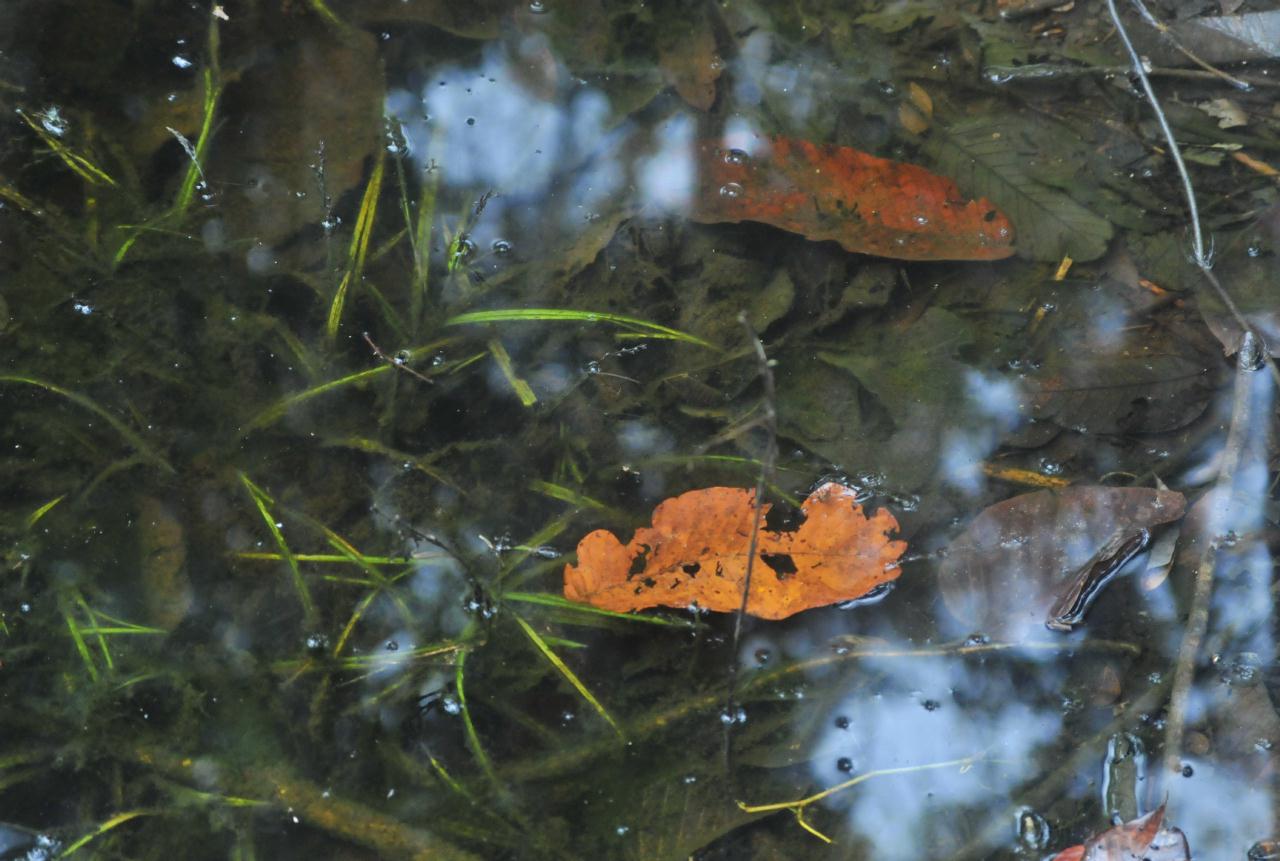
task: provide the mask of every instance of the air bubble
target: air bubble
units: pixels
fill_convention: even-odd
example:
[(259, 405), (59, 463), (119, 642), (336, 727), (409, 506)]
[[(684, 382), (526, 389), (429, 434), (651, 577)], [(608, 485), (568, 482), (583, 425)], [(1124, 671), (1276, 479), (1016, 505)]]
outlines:
[(747, 163), (749, 159), (749, 155), (744, 151), (736, 148), (725, 151), (723, 159), (726, 164), (735, 165), (741, 165)]
[(491, 243), (491, 248), (494, 254), (501, 256), (509, 255), (513, 249), (512, 243), (504, 239), (496, 239)]
[(719, 190), (720, 195), (725, 198), (732, 199), (736, 199), (742, 196), (744, 192), (743, 186), (735, 182), (730, 182), (722, 186)]
[(538, 15), (546, 13), (548, 10), (547, 5), (539, 0), (533, 0), (528, 5), (528, 11), (532, 14)]
[(920, 226), (927, 225), (929, 221), (928, 217), (922, 214), (916, 214), (913, 219), (916, 224)]

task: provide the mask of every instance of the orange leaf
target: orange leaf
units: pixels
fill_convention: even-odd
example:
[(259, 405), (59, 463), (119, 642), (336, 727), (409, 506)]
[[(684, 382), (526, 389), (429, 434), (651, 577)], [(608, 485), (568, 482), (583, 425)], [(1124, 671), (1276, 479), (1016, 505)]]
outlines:
[(834, 240), (850, 252), (913, 260), (996, 260), (1012, 255), (1013, 228), (1006, 216), (986, 200), (966, 200), (952, 181), (911, 164), (884, 159), (850, 148), (778, 137), (768, 140), (768, 151), (753, 155), (703, 142), (698, 155), (699, 187), (690, 218), (702, 223), (757, 221), (802, 235), (811, 240)]
[[(566, 565), (564, 592), (567, 599), (623, 613), (657, 606), (682, 607), (693, 605), (722, 613), (737, 610), (741, 602), (754, 514), (754, 490), (716, 487), (691, 491), (661, 502), (652, 515), (652, 527), (640, 527), (626, 547), (611, 532), (597, 529), (578, 543), (578, 566)], [(814, 490), (801, 506), (804, 522), (793, 532), (760, 531), (746, 612), (761, 618), (782, 619), (804, 610), (855, 599), (898, 576), (896, 561), (907, 547), (904, 541), (889, 541), (888, 534), (899, 527), (894, 516), (883, 509), (866, 518), (851, 489), (829, 482)], [(769, 511), (769, 504), (761, 504), (761, 518)]]
[(1111, 828), (1092, 837), (1082, 845), (1071, 847), (1055, 855), (1051, 861), (1189, 861), (1191, 856), (1185, 836), (1178, 828), (1162, 826), (1166, 807), (1162, 805), (1146, 815)]

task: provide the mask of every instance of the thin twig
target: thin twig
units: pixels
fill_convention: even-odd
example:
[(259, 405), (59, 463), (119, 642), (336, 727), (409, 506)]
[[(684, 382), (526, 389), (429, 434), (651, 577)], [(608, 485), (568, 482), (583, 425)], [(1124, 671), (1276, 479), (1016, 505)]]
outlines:
[(1166, 761), (1172, 770), (1181, 768), (1180, 758), (1188, 704), (1198, 657), (1208, 628), (1212, 590), (1217, 554), (1222, 536), (1219, 532), (1232, 502), (1235, 478), (1253, 419), (1254, 399), (1253, 374), (1262, 364), (1261, 344), (1247, 331), (1239, 353), (1235, 378), (1232, 417), (1215, 484), (1211, 492), (1210, 505), (1205, 524), (1204, 544), (1196, 572), (1192, 602), (1176, 664), (1166, 728), (1164, 747)]
[(434, 384), (433, 380), (408, 365), (406, 361), (387, 355), (372, 339), (368, 332), (362, 332), (363, 338), (376, 356), (388, 364), (428, 384)]
[(1107, 0), (1108, 8), (1118, 34), (1130, 58), (1133, 72), (1139, 80), (1164, 135), (1181, 180), (1187, 203), (1192, 231), (1193, 261), (1203, 270), (1211, 269), (1211, 260), (1206, 253), (1195, 193), (1180, 149), (1147, 74), (1144, 63), (1134, 46), (1113, 0)]
[(764, 390), (762, 422), (767, 438), (754, 498), (753, 517), (740, 605), (735, 616), (730, 652), (730, 663), (724, 719), (724, 753), (727, 773), (732, 774), (732, 727), (736, 718), (735, 693), (738, 664), (738, 649), (744, 619), (748, 604), (762, 518), (762, 498), (767, 485), (772, 481), (777, 458), (776, 388), (771, 366), (763, 345), (744, 313), (740, 313), (738, 319), (746, 332), (757, 359), (758, 371)]
[(1168, 26), (1156, 19), (1141, 0), (1131, 0), (1143, 19), (1169, 41), (1172, 46), (1191, 62), (1212, 75), (1243, 91), (1249, 91), (1253, 88), (1249, 83), (1233, 76), (1213, 66), (1186, 48)]
[[(1214, 291), (1244, 333), (1251, 334), (1262, 348), (1264, 357), (1268, 354), (1266, 341), (1244, 316), (1212, 271), (1212, 253), (1206, 249), (1200, 220), (1196, 194), (1179, 146), (1152, 86), (1143, 61), (1137, 52), (1121, 19), (1114, 0), (1107, 0), (1108, 9), (1119, 36), (1130, 58), (1133, 73), (1138, 78), (1163, 134), (1179, 175), (1187, 205), (1192, 232), (1192, 259)], [(1280, 372), (1272, 362), (1268, 362), (1273, 379), (1280, 386)]]

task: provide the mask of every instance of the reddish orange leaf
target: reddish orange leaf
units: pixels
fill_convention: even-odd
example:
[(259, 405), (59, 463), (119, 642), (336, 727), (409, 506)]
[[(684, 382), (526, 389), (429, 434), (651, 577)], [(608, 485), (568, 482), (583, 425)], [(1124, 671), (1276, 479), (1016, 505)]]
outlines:
[(992, 260), (1012, 255), (1013, 228), (1007, 217), (985, 199), (967, 201), (952, 181), (915, 165), (879, 158), (855, 149), (778, 137), (768, 141), (768, 150), (754, 155), (706, 142), (699, 147), (699, 188), (690, 218), (702, 223), (757, 221), (800, 234), (812, 240), (835, 240), (848, 251), (909, 260)]
[(1092, 837), (1082, 845), (1071, 847), (1055, 855), (1051, 861), (1189, 861), (1191, 855), (1185, 836), (1178, 828), (1163, 827), (1165, 808), (1163, 804), (1150, 813), (1132, 821), (1118, 825)]
[[(566, 565), (564, 591), (566, 598), (607, 610), (625, 612), (658, 606), (683, 607), (693, 606), (721, 612), (735, 611), (740, 607), (754, 513), (754, 490), (714, 487), (691, 491), (661, 502), (652, 515), (652, 527), (640, 527), (626, 547), (606, 529), (590, 533), (578, 544), (578, 566)], [(888, 534), (899, 527), (893, 515), (882, 509), (869, 519), (856, 501), (854, 491), (835, 483), (826, 483), (811, 493), (801, 506), (804, 522), (793, 532), (760, 531), (746, 612), (759, 618), (782, 619), (807, 609), (856, 599), (899, 575), (896, 561), (907, 547), (904, 541), (889, 541)], [(771, 506), (762, 503), (762, 518)]]

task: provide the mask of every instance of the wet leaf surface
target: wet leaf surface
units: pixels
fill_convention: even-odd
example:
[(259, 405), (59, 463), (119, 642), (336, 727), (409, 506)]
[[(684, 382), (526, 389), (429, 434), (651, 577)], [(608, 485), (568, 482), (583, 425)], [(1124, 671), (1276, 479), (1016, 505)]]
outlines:
[[(1173, 818), (1204, 859), (1233, 858), (1276, 832), (1275, 402), (1270, 373), (1236, 372), (1240, 326), (1192, 264), (1182, 180), (1100, 0), (1041, 3), (683, 3), (678, 0), (305, 0), (192, 7), (116, 0), (14, 0), (0, 7), (0, 627), (0, 763), (0, 841), (84, 840), (76, 854), (160, 860), (208, 851), (289, 859), (351, 855), (508, 861), (610, 858), (1043, 859), (1168, 795)], [(1272, 59), (1229, 65), (1246, 90), (1172, 52), (1150, 41), (1152, 83), (1186, 159), (1219, 280), (1274, 352), (1279, 140)], [(853, 493), (833, 530), (780, 504), (770, 511), (753, 582), (780, 591), (758, 619), (677, 611), (612, 612), (563, 598), (566, 556), (587, 533), (621, 560), (621, 585), (587, 584), (625, 610), (675, 583), (675, 604), (703, 601), (692, 582), (743, 567), (751, 493), (774, 450), (765, 430), (771, 406), (780, 428), (768, 497), (795, 503), (827, 481)], [(1149, 2), (1179, 33), (1274, 13), (1262, 0)], [(1206, 634), (1191, 665), (1180, 654), (1205, 566), (1213, 567)], [(1088, 601), (1155, 522), (1145, 575), (1107, 587), (1080, 625)], [(743, 811), (735, 799), (787, 801), (831, 789), (804, 819)], [(972, 232), (980, 200), (1006, 215), (1015, 239)], [(686, 488), (721, 488), (733, 504), (680, 513)], [(619, 541), (665, 498), (646, 554)], [(887, 576), (857, 611), (784, 612), (858, 595)], [(1205, 54), (1243, 59), (1266, 42), (1204, 42)], [(842, 587), (801, 588), (806, 574), (848, 567)], [(774, 378), (773, 396), (739, 315), (756, 330)], [(1200, 500), (1185, 522), (1167, 523), (1182, 495)], [(1185, 711), (1171, 704), (1172, 678), (1191, 681)], [(714, 146), (748, 152), (732, 174)], [(741, 588), (725, 577), (723, 608), (736, 610)], [(1169, 739), (1173, 713), (1186, 713), (1183, 742)], [(1148, 28), (1118, 3), (1140, 40)]]
[(990, 117), (964, 120), (945, 127), (935, 124), (926, 145), (939, 167), (971, 193), (984, 195), (1003, 209), (1018, 228), (1017, 246), (1020, 254), (1035, 260), (1056, 261), (1066, 255), (1078, 260), (1092, 260), (1104, 254), (1113, 229), (1106, 219), (1077, 202), (1068, 194), (1038, 180), (1029, 165), (1041, 150), (1030, 128), (1015, 117)]
[[(663, 502), (653, 512), (653, 526), (639, 529), (625, 546), (610, 532), (600, 529), (579, 541), (577, 565), (565, 566), (565, 597), (608, 610), (624, 612), (662, 606), (732, 612), (741, 605), (754, 516), (754, 491), (720, 487), (686, 492)], [(746, 612), (765, 619), (782, 619), (804, 610), (856, 599), (899, 576), (896, 560), (906, 548), (905, 543), (887, 538), (898, 526), (892, 514), (884, 510), (865, 516), (851, 489), (830, 482), (813, 491), (800, 508), (803, 522), (793, 531), (760, 530)], [(764, 503), (761, 517), (771, 508)]]
[(690, 218), (704, 222), (759, 221), (817, 240), (835, 240), (848, 251), (903, 259), (926, 260), (992, 260), (1012, 255), (1013, 224), (986, 200), (968, 200), (950, 180), (914, 165), (884, 159), (850, 148), (779, 137), (752, 142), (748, 151), (705, 141), (698, 148), (699, 182)]
[(1165, 806), (1163, 805), (1142, 817), (1111, 828), (1091, 838), (1083, 845), (1066, 849), (1054, 856), (1053, 861), (1190, 861), (1192, 856), (1185, 837), (1179, 829), (1165, 825)]
[(1004, 639), (1020, 640), (1044, 631), (1046, 618), (1069, 578), (1121, 527), (1146, 530), (1179, 519), (1185, 510), (1185, 500), (1180, 493), (1147, 489), (1078, 486), (1056, 491), (1040, 491), (1011, 498), (984, 509), (950, 544), (937, 576), (948, 610), (970, 630)]

